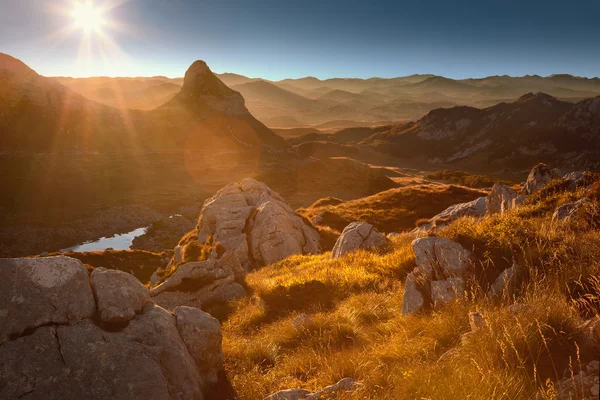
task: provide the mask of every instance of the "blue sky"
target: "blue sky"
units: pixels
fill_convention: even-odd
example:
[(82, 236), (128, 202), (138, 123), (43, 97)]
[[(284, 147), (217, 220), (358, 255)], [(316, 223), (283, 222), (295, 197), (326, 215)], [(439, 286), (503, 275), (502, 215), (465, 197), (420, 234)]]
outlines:
[(118, 48), (94, 33), (90, 34), (90, 48), (81, 45), (84, 33), (77, 29), (62, 37), (56, 33), (73, 23), (71, 11), (76, 0), (0, 0), (0, 51), (19, 58), (43, 75), (181, 76), (195, 59), (204, 59), (214, 72), (230, 72), (276, 80), (288, 77), (390, 77), (421, 73), (432, 73), (454, 78), (477, 77), (506, 74), (511, 75), (566, 73), (591, 77), (600, 75), (600, 0), (550, 1), (427, 0), (423, 1), (316, 1), (180, 0), (94, 0), (95, 7), (114, 6), (103, 15), (108, 24), (102, 30)]

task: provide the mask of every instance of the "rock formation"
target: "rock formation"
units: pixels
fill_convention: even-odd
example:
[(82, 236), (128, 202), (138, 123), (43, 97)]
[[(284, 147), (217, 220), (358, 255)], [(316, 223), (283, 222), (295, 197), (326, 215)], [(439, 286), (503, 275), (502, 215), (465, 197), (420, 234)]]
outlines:
[(277, 193), (264, 184), (248, 177), (238, 183), (231, 183), (220, 190), (212, 197), (204, 202), (198, 225), (198, 241), (202, 243), (208, 241), (212, 244), (220, 243), (226, 250), (231, 250), (239, 259), (244, 268), (255, 267), (271, 264), (291, 255), (298, 254), (318, 253), (320, 249), (318, 232), (295, 212)]
[(88, 271), (80, 261), (60, 256), (56, 257), (0, 260), (0, 269), (4, 277), (0, 283), (0, 398), (63, 399), (202, 399), (205, 386), (215, 381), (217, 372), (222, 366), (220, 331), (219, 322), (198, 309), (176, 308), (174, 315), (152, 303), (146, 289), (126, 272), (97, 269), (88, 277)]
[(481, 197), (469, 202), (456, 204), (449, 207), (440, 213), (431, 218), (428, 222), (414, 229), (413, 232), (418, 234), (426, 232), (432, 229), (438, 229), (459, 218), (464, 217), (480, 217), (486, 214), (486, 197)]
[(552, 169), (544, 164), (540, 163), (531, 170), (529, 175), (522, 190), (522, 193), (529, 195), (534, 193), (542, 188), (552, 180), (560, 177), (558, 171)]
[(557, 207), (554, 212), (552, 218), (553, 221), (563, 221), (568, 220), (575, 216), (584, 205), (588, 202), (588, 198), (583, 198), (576, 201), (563, 204)]
[[(274, 263), (294, 254), (307, 254), (320, 252), (320, 238), (318, 232), (292, 209), (277, 193), (264, 184), (248, 178), (238, 183), (231, 183), (220, 190), (212, 197), (206, 200), (201, 210), (197, 230), (197, 244), (214, 247), (207, 260), (184, 262), (184, 250), (190, 243), (176, 247), (170, 266), (174, 271), (166, 280), (151, 290), (151, 295), (158, 304), (170, 310), (180, 305), (200, 307), (208, 303), (225, 301), (241, 297), (246, 293), (240, 284), (249, 269)], [(218, 252), (213, 249), (219, 247), (224, 251)]]
[(486, 198), (486, 212), (488, 215), (497, 214), (502, 214), (515, 206), (514, 199), (517, 198), (517, 194), (514, 190), (509, 187), (505, 185), (499, 184), (494, 184), (490, 193)]
[(227, 301), (245, 296), (245, 289), (238, 283), (245, 275), (245, 270), (236, 256), (232, 251), (228, 251), (220, 258), (213, 257), (203, 261), (190, 262), (179, 265), (172, 275), (159, 285), (151, 289), (150, 294), (154, 301), (166, 309), (173, 310), (178, 306), (202, 307), (206, 304)]
[(375, 230), (373, 226), (365, 222), (353, 222), (344, 229), (341, 235), (337, 240), (332, 251), (332, 258), (339, 258), (348, 253), (360, 249), (375, 248), (385, 246), (388, 242), (387, 238), (383, 235)]
[(413, 241), (412, 245), (416, 258), (417, 267), (406, 277), (405, 289), (402, 307), (402, 314), (407, 315), (413, 314), (433, 306), (441, 306), (463, 296), (465, 289), (465, 280), (470, 270), (470, 261), (471, 253), (459, 244), (443, 238), (433, 237), (429, 238), (420, 238)]

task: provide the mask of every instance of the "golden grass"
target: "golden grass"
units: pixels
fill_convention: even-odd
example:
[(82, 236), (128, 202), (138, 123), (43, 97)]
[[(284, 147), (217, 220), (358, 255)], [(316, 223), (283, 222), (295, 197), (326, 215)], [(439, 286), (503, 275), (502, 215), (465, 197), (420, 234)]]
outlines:
[[(408, 234), (395, 238), (390, 252), (379, 254), (360, 251), (332, 261), (329, 253), (313, 256), (295, 256), (247, 275), (247, 284), (253, 295), (237, 302), (231, 315), (223, 324), (224, 336), (223, 346), (228, 376), (241, 399), (260, 399), (278, 390), (296, 387), (316, 390), (347, 376), (361, 381), (358, 389), (338, 398), (366, 399), (510, 399), (556, 398), (551, 384), (567, 370), (575, 370), (598, 355), (582, 337), (580, 325), (583, 320), (598, 314), (600, 287), (600, 233), (584, 220), (567, 223), (553, 223), (549, 212), (534, 215), (538, 203), (532, 203), (514, 212), (477, 221), (468, 218), (457, 221), (438, 234), (461, 243), (473, 251), (476, 270), (467, 298), (425, 315), (401, 316), (404, 277), (415, 265)], [(521, 289), (514, 298), (491, 301), (482, 295), (501, 269), (511, 266), (516, 261), (526, 272)], [(470, 310), (485, 314), (487, 324), (472, 334), (468, 320)], [(565, 202), (573, 193), (554, 193), (553, 202)], [(515, 302), (526, 304), (520, 311), (510, 311), (510, 305)]]
[(387, 190), (368, 197), (336, 204), (323, 198), (309, 207), (297, 211), (311, 220), (319, 213), (326, 212), (320, 225), (327, 226), (339, 231), (343, 230), (346, 225), (354, 221), (365, 221), (370, 223), (382, 232), (397, 232), (414, 228), (418, 220), (425, 218), (429, 219), (453, 204), (471, 201), (486, 194), (482, 191), (454, 185), (438, 185), (417, 185)]

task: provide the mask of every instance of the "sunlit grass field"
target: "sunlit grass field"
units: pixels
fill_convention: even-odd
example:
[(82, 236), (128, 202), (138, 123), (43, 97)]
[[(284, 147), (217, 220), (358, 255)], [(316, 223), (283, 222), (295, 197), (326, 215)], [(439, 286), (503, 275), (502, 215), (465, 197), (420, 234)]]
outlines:
[[(329, 253), (313, 256), (295, 256), (247, 275), (247, 284), (253, 295), (234, 304), (232, 313), (223, 323), (224, 337), (223, 346), (228, 376), (241, 399), (259, 399), (279, 390), (295, 387), (317, 390), (348, 376), (359, 381), (358, 391), (340, 394), (340, 398), (371, 399), (509, 399), (556, 398), (553, 383), (567, 371), (575, 371), (598, 355), (580, 324), (598, 314), (600, 287), (600, 234), (597, 230), (598, 208), (594, 201), (571, 223), (552, 222), (550, 211), (557, 205), (584, 194), (580, 192), (553, 192), (550, 188), (530, 199), (527, 205), (502, 216), (459, 220), (437, 234), (459, 242), (473, 251), (474, 273), (465, 298), (429, 314), (401, 316), (404, 277), (416, 266), (410, 242), (414, 238), (406, 234), (395, 237), (389, 250), (376, 253), (360, 251), (332, 261)], [(521, 265), (525, 272), (519, 291), (512, 297), (491, 302), (484, 294), (498, 272), (514, 263)], [(483, 327), (472, 332), (467, 314), (474, 311), (482, 313), (487, 321)], [(526, 306), (509, 308), (516, 302)]]

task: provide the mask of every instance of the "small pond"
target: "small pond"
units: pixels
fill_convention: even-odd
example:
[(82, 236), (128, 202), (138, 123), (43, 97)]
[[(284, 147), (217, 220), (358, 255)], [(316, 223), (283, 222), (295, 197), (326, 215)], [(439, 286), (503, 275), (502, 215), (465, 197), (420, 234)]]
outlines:
[(59, 250), (62, 252), (67, 252), (71, 251), (76, 252), (101, 251), (110, 248), (116, 250), (129, 250), (135, 237), (145, 234), (148, 227), (141, 227), (126, 233), (121, 234), (117, 234), (111, 237), (103, 237), (99, 239), (82, 243), (71, 247)]

